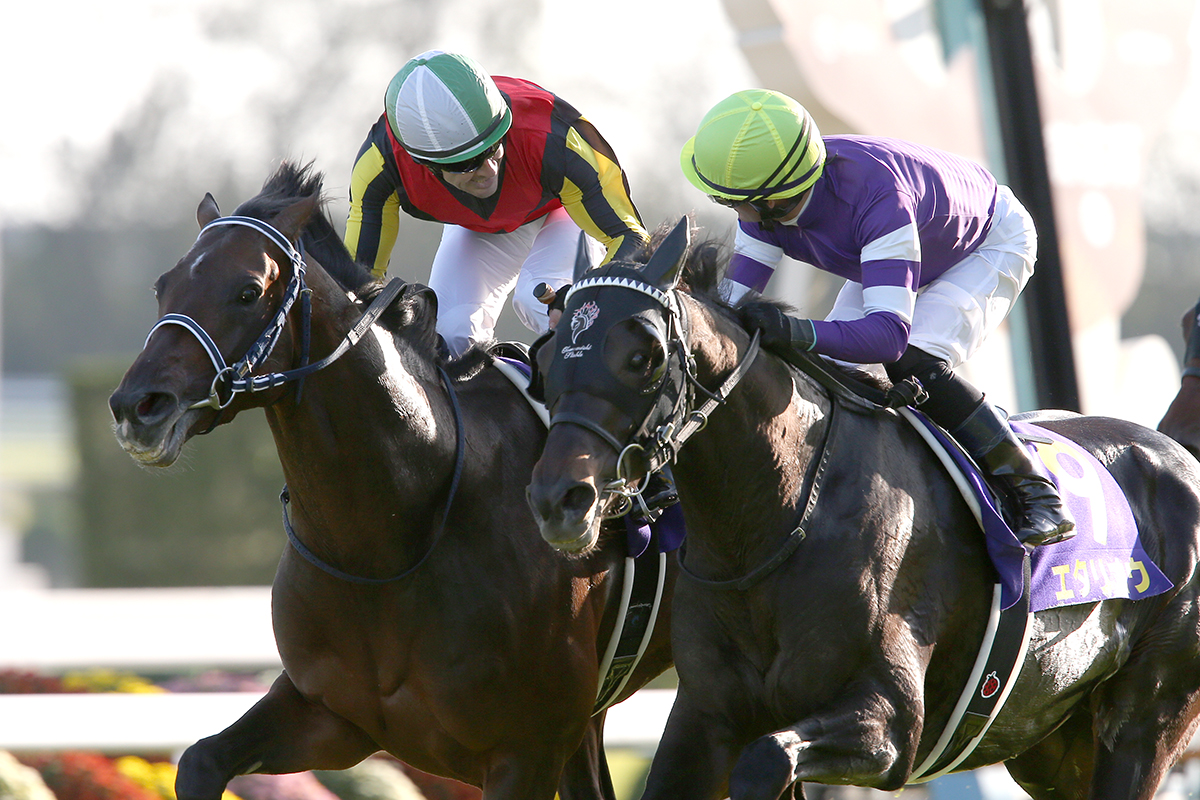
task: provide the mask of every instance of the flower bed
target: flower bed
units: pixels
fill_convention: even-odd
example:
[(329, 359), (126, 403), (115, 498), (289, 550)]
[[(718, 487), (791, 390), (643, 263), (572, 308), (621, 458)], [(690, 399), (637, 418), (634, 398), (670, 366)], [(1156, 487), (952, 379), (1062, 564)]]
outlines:
[[(175, 764), (149, 754), (128, 754), (113, 758), (99, 753), (79, 751), (10, 754), (0, 750), (0, 797), (4, 800), (174, 800)], [(247, 775), (233, 779), (222, 800), (478, 800), (480, 793), (476, 788), (417, 771), (388, 756), (375, 756), (350, 769), (333, 772), (306, 772), (287, 775)], [(91, 670), (51, 676), (16, 670), (0, 670), (0, 694), (51, 694), (89, 692), (191, 692), (266, 691), (270, 678), (214, 671), (192, 676), (175, 676), (157, 683), (141, 676), (109, 670)]]

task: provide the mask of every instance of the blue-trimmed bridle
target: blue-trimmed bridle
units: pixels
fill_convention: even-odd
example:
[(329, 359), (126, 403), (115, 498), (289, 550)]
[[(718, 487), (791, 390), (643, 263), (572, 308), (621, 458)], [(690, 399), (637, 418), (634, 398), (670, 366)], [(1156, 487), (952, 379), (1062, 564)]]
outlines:
[[(311, 293), (305, 282), (306, 267), (300, 247), (294, 245), (279, 231), (268, 223), (255, 218), (242, 216), (226, 216), (214, 220), (203, 227), (200, 236), (210, 228), (221, 226), (242, 226), (258, 231), (280, 248), (291, 261), (292, 273), (279, 307), (264, 330), (242, 358), (233, 365), (227, 365), (215, 342), (199, 323), (185, 314), (169, 313), (160, 318), (148, 333), (143, 349), (155, 332), (166, 325), (178, 325), (191, 332), (207, 353), (216, 371), (208, 398), (189, 405), (189, 410), (208, 407), (221, 412), (230, 404), (238, 393), (252, 393), (267, 390), (292, 381), (302, 381), (304, 377), (329, 365), (357, 343), (364, 333), (393, 301), (405, 284), (399, 279), (393, 279), (374, 301), (336, 349), (318, 362), (308, 363), (311, 316)], [(269, 357), (287, 324), (287, 319), (297, 299), (301, 300), (302, 317), (300, 366), (291, 370), (256, 375), (252, 372)], [(227, 399), (221, 400), (221, 389), (224, 385), (228, 393)]]
[[(286, 324), (287, 317), (298, 298), (303, 296), (303, 328), (306, 334), (309, 328), (310, 307), (309, 291), (305, 283), (305, 266), (302, 254), (282, 233), (268, 223), (251, 217), (238, 216), (216, 218), (202, 228), (198, 238), (211, 228), (223, 226), (241, 226), (253, 229), (264, 235), (283, 251), (291, 261), (292, 275), (279, 307), (265, 329), (241, 360), (232, 365), (227, 365), (217, 345), (200, 324), (185, 314), (169, 313), (160, 318), (148, 333), (144, 347), (156, 331), (167, 325), (179, 325), (192, 333), (207, 353), (216, 371), (207, 399), (192, 404), (188, 410), (209, 407), (219, 411), (228, 406), (238, 392), (255, 392), (271, 388), (289, 380), (284, 374), (278, 373), (256, 376), (250, 373), (267, 358), (275, 347)], [(220, 386), (227, 381), (228, 398), (222, 401), (220, 394)]]

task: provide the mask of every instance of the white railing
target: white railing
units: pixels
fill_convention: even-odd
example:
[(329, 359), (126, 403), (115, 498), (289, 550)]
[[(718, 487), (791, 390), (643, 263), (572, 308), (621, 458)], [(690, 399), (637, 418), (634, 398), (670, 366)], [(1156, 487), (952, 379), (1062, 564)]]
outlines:
[[(269, 670), (281, 668), (270, 621), (270, 589), (266, 587), (179, 589), (0, 590), (0, 667), (54, 673), (83, 668), (105, 668), (156, 673), (210, 669)], [(221, 693), (75, 694), (0, 695), (0, 750), (87, 749), (109, 752), (175, 752), (232, 724), (262, 696), (256, 692)], [(674, 690), (645, 690), (608, 712), (605, 740), (608, 745), (654, 751), (674, 697)]]
[(218, 587), (214, 588), (14, 590), (0, 591), (0, 667), (56, 672), (72, 669), (103, 667), (128, 670), (163, 671), (214, 668), (239, 669), (269, 669), (281, 666), (271, 630), (270, 587)]
[[(0, 695), (0, 750), (21, 751), (75, 749), (95, 750), (108, 753), (177, 752), (202, 738), (219, 732), (234, 722), (262, 696), (256, 692), (223, 693), (77, 694)], [(669, 690), (645, 690), (610, 710), (606, 723), (606, 745), (653, 751), (661, 735), (675, 692)]]

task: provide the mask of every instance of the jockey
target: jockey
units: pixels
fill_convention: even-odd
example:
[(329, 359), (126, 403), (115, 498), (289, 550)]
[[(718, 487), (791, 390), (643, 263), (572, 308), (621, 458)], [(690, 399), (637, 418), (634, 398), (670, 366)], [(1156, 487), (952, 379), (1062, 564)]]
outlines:
[(398, 232), (400, 209), (417, 218), (446, 223), (428, 281), (439, 299), (438, 329), (452, 354), (459, 355), (475, 342), (490, 339), (506, 298), (512, 294), (515, 313), (527, 328), (539, 334), (550, 327), (546, 307), (533, 297), (534, 287), (543, 282), (555, 288), (571, 282), (580, 229), (606, 248), (603, 261), (632, 254), (649, 239), (630, 195), (627, 179), (609, 145), (591, 123), (561, 98), (527, 80), (487, 75), (473, 59), (462, 55), (432, 50), (413, 58), (393, 77), (385, 93), (385, 112), (372, 128), (357, 157), (351, 176), (349, 216), (344, 239), (350, 253), (382, 279)]
[[(795, 348), (850, 363), (882, 363), (894, 385), (915, 378), (928, 395), (920, 408), (962, 444), (981, 468), (1018, 504), (1017, 536), (1027, 547), (1058, 542), (1074, 536), (1074, 523), (1065, 515), (1056, 486), (1038, 472), (1001, 412), (988, 403), (980, 391), (954, 372), (1005, 318), (1035, 269), (1036, 235), (1031, 217), (1011, 192), (982, 167), (962, 157), (904, 141), (866, 136), (821, 136), (810, 114), (796, 101), (777, 92), (755, 89), (737, 92), (718, 103), (702, 118), (695, 136), (682, 148), (681, 167), (688, 180), (717, 203), (734, 208), (739, 218), (731, 264), (723, 288), (731, 304), (745, 299), (740, 312), (748, 330), (760, 330), (763, 346)], [(756, 301), (784, 255), (847, 279), (824, 321), (789, 317), (776, 304)]]

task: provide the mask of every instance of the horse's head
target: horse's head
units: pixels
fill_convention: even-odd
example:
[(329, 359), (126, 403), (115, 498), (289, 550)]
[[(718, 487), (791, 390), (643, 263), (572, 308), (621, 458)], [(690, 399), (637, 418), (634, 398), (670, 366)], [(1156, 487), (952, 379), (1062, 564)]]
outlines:
[(303, 263), (293, 244), (320, 205), (319, 192), (282, 200), (261, 220), (248, 216), (222, 217), (212, 196), (206, 195), (196, 211), (201, 233), (186, 255), (154, 284), (161, 321), (152, 329), (143, 349), (110, 399), (117, 440), (139, 464), (167, 467), (177, 459), (187, 438), (230, 419), (239, 407), (269, 403), (282, 389), (263, 392), (252, 401), (240, 400), (235, 407), (231, 390), (234, 380), (245, 380), (252, 368), (273, 358), (290, 358), (291, 335), (285, 322), (293, 302), (303, 293)]
[(534, 470), (527, 496), (544, 538), (556, 548), (577, 553), (595, 544), (603, 518), (625, 512), (649, 472), (669, 461), (680, 441), (676, 438), (692, 412), (690, 401), (696, 381), (688, 341), (688, 314), (677, 285), (690, 245), (689, 221), (685, 218), (666, 236), (644, 266), (626, 262), (614, 263), (590, 272), (570, 288), (561, 319), (553, 336), (537, 349), (538, 367), (544, 376), (545, 398), (551, 414), (551, 428), (542, 456)]

